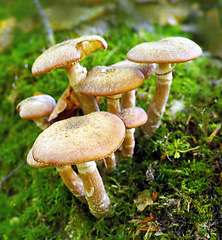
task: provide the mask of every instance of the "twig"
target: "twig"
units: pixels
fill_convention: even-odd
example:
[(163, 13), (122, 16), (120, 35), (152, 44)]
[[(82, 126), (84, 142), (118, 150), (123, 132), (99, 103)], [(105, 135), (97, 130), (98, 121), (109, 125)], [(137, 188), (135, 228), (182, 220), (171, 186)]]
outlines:
[(55, 45), (55, 42), (53, 30), (51, 27), (50, 23), (47, 17), (38, 0), (33, 0), (33, 2), (38, 12), (39, 16), (40, 16), (45, 29), (46, 35), (47, 40), (50, 45), (51, 46)]
[(2, 183), (6, 181), (8, 179), (21, 168), (28, 162), (25, 161), (21, 164), (15, 169), (10, 173), (2, 180), (0, 182), (0, 190), (2, 186)]
[(208, 143), (212, 143), (211, 142), (216, 135), (220, 129), (222, 125), (221, 122), (216, 128), (210, 135), (208, 138)]

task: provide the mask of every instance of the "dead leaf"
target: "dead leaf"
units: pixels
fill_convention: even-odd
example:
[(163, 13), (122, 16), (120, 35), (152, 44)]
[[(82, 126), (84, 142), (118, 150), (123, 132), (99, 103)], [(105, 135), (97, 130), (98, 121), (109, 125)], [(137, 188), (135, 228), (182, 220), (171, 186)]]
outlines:
[(73, 29), (71, 28), (75, 27), (84, 22), (86, 22), (96, 18), (100, 16), (104, 13), (106, 7), (102, 6), (88, 7), (77, 6), (76, 4), (58, 4), (46, 9), (45, 8), (45, 12), (53, 29), (56, 30)]
[(141, 211), (143, 211), (147, 206), (152, 204), (153, 202), (152, 196), (151, 195), (149, 191), (150, 190), (145, 189), (145, 190), (140, 193), (139, 192), (138, 198), (134, 200), (134, 204), (135, 203), (137, 204), (137, 208)]
[(153, 216), (149, 216), (147, 217), (139, 223), (141, 223), (141, 224), (149, 222), (153, 220), (155, 218)]
[(14, 37), (13, 30), (15, 26), (15, 18), (11, 17), (11, 18), (1, 21), (0, 22), (0, 53), (5, 51), (8, 50), (12, 43)]
[(68, 86), (58, 101), (53, 111), (50, 115), (49, 120), (50, 124), (52, 124), (54, 122), (71, 117), (76, 115), (76, 112), (80, 105), (71, 86), (69, 84)]

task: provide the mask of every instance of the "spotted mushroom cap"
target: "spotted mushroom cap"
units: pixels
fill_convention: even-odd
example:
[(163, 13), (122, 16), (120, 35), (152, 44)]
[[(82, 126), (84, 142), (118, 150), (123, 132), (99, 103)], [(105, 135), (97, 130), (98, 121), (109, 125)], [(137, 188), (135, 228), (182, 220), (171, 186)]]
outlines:
[(106, 112), (94, 112), (83, 116), (74, 117), (56, 122), (49, 127), (40, 134), (34, 143), (32, 152), (34, 160), (41, 163), (58, 166), (75, 164), (98, 160), (107, 156), (118, 149), (125, 136), (125, 127), (123, 122), (116, 115)]
[(107, 49), (107, 44), (105, 40), (101, 37), (96, 35), (91, 35), (89, 36), (85, 36), (65, 41), (61, 43), (55, 45), (51, 47), (45, 51), (37, 58), (33, 64), (32, 68), (32, 72), (33, 76), (41, 75), (46, 73), (54, 69), (67, 68), (71, 67), (75, 62), (79, 62), (84, 59), (87, 55), (100, 48)]
[(27, 98), (20, 102), (17, 106), (17, 110), (19, 113), (21, 118), (24, 119), (34, 119), (43, 118), (49, 116), (56, 104), (56, 102), (54, 98), (49, 95), (45, 94), (41, 94), (43, 95), (38, 95)]
[(189, 39), (182, 37), (169, 37), (156, 42), (152, 42), (142, 43), (132, 48), (127, 54), (127, 59), (134, 62), (143, 63), (177, 63), (186, 62), (198, 58), (202, 54), (202, 50), (196, 43)]
[(140, 126), (146, 123), (148, 118), (147, 113), (142, 108), (138, 107), (130, 107), (132, 108), (127, 108), (122, 110), (116, 114), (124, 123), (127, 129), (135, 128)]
[(102, 66), (95, 66), (88, 72), (88, 76), (80, 83), (79, 87), (79, 91), (83, 94), (95, 96), (108, 96), (115, 95), (130, 91), (137, 88), (144, 82), (145, 78), (142, 72), (136, 69), (131, 68), (127, 68), (108, 66), (110, 67)]
[(51, 166), (43, 163), (40, 163), (35, 161), (32, 155), (32, 149), (31, 149), (28, 154), (27, 157), (27, 164), (30, 166), (34, 168), (44, 168), (49, 167)]
[(124, 61), (121, 61), (110, 66), (114, 67), (127, 68), (137, 69), (139, 70), (144, 74), (145, 78), (146, 79), (150, 77), (154, 72), (156, 68), (156, 65), (153, 63), (148, 64), (146, 63), (138, 63), (127, 60), (122, 60)]

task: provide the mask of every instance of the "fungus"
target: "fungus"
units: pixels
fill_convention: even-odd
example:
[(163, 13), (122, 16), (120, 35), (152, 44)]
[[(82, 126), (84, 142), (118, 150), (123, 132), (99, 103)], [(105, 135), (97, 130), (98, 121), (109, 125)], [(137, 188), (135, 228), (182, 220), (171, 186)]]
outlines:
[(35, 161), (50, 165), (60, 166), (76, 164), (80, 176), (83, 182), (87, 201), (91, 212), (96, 218), (101, 218), (109, 215), (110, 207), (110, 201), (105, 189), (102, 179), (97, 169), (95, 161), (105, 157), (115, 151), (121, 144), (125, 136), (125, 127), (123, 122), (116, 116), (107, 112), (94, 112), (83, 116), (73, 117), (63, 120), (54, 123), (39, 135), (33, 146), (32, 154)]
[[(127, 54), (127, 59), (134, 62), (143, 63), (157, 63), (158, 67), (156, 73), (157, 80), (155, 93), (147, 111), (148, 117), (148, 121), (142, 127), (143, 130), (148, 137), (152, 135), (159, 126), (161, 118), (164, 112), (170, 89), (170, 86), (172, 82), (172, 72), (178, 63), (186, 62), (198, 58), (202, 53), (201, 48), (194, 42), (189, 39), (181, 37), (169, 37), (156, 42), (142, 43), (132, 48)], [(171, 63), (176, 63), (172, 68)]]
[[(140, 71), (144, 74), (145, 79), (147, 79), (154, 73), (156, 66), (154, 63), (137, 63), (127, 60), (123, 60), (125, 61), (122, 61), (112, 65), (113, 67), (128, 68), (136, 69)], [(136, 129), (132, 128), (131, 129), (126, 131), (126, 139), (121, 146), (121, 153), (122, 157), (131, 157), (133, 156), (134, 148), (134, 142), (135, 144), (134, 135), (135, 130)], [(136, 97), (135, 90), (131, 90), (122, 94), (121, 99), (121, 109), (131, 108), (135, 107), (136, 101)], [(128, 143), (131, 142), (131, 144)]]
[(99, 110), (99, 109), (94, 97), (90, 96), (86, 96), (79, 93), (78, 88), (79, 83), (86, 77), (87, 71), (85, 67), (81, 66), (79, 62), (84, 59), (87, 55), (100, 48), (107, 49), (107, 43), (102, 37), (94, 35), (89, 36), (85, 36), (70, 40), (68, 40), (53, 46), (48, 49), (41, 55), (37, 58), (33, 64), (32, 68), (32, 72), (33, 76), (41, 75), (56, 69), (64, 68), (68, 76), (70, 84), (75, 92), (77, 98), (79, 102), (84, 114)]
[[(119, 98), (120, 98), (122, 93), (130, 91), (140, 86), (144, 81), (144, 75), (139, 70), (131, 68), (125, 68), (110, 66), (109, 67), (103, 66), (96, 66), (91, 69), (88, 74), (85, 80), (80, 83), (79, 89), (82, 94), (94, 96), (105, 96), (107, 100), (107, 111), (116, 115), (120, 110)], [(116, 166), (116, 162), (114, 154), (112, 154), (105, 159), (106, 165), (106, 170), (109, 174), (112, 170)]]
[(124, 122), (126, 129), (126, 135), (124, 140), (122, 144), (121, 155), (123, 157), (131, 157), (133, 156), (134, 146), (135, 146), (134, 133), (135, 128), (141, 126), (146, 123), (147, 119), (147, 115), (145, 111), (142, 108), (138, 107), (130, 107), (132, 108), (127, 108), (122, 110), (118, 113), (116, 115)]
[[(17, 109), (22, 119), (31, 119), (36, 122), (39, 127), (44, 131), (49, 125), (48, 121), (46, 117), (51, 114), (53, 110), (56, 105), (54, 98), (49, 95), (38, 95), (28, 98), (24, 100), (18, 104)], [(81, 180), (71, 166), (64, 166), (60, 167), (56, 167), (59, 173), (65, 184), (72, 193), (78, 198), (82, 201), (85, 201), (85, 196), (82, 182)], [(35, 162), (30, 151), (27, 157), (27, 163), (31, 166), (37, 168), (44, 168), (49, 165)]]
[(38, 95), (27, 98), (20, 102), (17, 106), (17, 110), (19, 114), (22, 119), (26, 119), (33, 120), (40, 128), (44, 130), (45, 129), (49, 126), (48, 120), (45, 118), (50, 115), (54, 108), (56, 104), (56, 102), (54, 98), (49, 95), (43, 94), (42, 95)]

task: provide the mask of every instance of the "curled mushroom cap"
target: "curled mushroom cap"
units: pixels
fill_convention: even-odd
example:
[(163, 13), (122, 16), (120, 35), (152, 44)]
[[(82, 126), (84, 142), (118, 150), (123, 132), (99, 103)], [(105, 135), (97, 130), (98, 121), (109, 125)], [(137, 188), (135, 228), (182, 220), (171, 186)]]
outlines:
[(94, 35), (89, 36), (85, 36), (69, 40), (63, 42), (53, 46), (48, 49), (41, 55), (36, 59), (32, 67), (32, 74), (35, 76), (44, 74), (54, 69), (67, 68), (71, 67), (74, 63), (83, 60), (87, 55), (96, 50), (100, 48), (107, 49), (107, 43), (102, 37)]
[(43, 118), (49, 116), (56, 104), (56, 102), (54, 98), (49, 95), (43, 94), (42, 95), (38, 95), (27, 98), (20, 102), (17, 106), (17, 110), (19, 113), (21, 118), (24, 119), (34, 119)]
[(97, 66), (92, 68), (89, 72), (87, 77), (80, 83), (79, 88), (81, 93), (83, 94), (95, 96), (108, 96), (115, 95), (130, 91), (140, 86), (144, 81), (144, 75), (139, 70), (131, 68), (125, 68), (109, 66), (110, 67), (101, 66)]
[(122, 121), (116, 116), (107, 112), (95, 112), (79, 117), (71, 117), (71, 118), (59, 121), (53, 124), (40, 134), (34, 143), (32, 153), (35, 161), (47, 164), (60, 166), (70, 164), (75, 164), (98, 160), (98, 159), (103, 158), (115, 151), (121, 144), (125, 136), (125, 127)]
[(177, 63), (186, 62), (198, 58), (202, 53), (201, 49), (196, 43), (189, 39), (181, 37), (169, 37), (156, 42), (152, 42), (142, 43), (136, 46), (130, 50), (127, 54), (127, 59), (134, 62), (143, 63)]
[(127, 129), (136, 128), (146, 123), (146, 122), (148, 118), (146, 113), (142, 108), (138, 107), (130, 107), (132, 108), (127, 108), (122, 110), (118, 113), (116, 114), (124, 123)]

